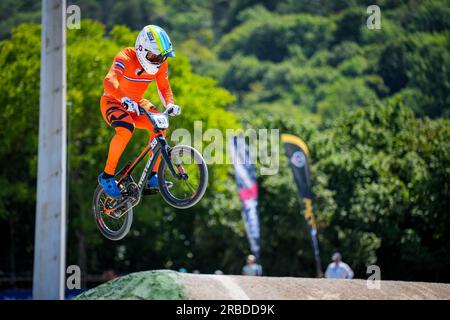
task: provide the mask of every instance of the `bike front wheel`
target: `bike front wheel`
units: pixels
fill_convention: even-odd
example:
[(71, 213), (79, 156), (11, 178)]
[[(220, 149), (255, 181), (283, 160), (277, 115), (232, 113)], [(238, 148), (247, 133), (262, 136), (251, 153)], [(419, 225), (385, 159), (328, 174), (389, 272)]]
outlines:
[(208, 181), (208, 171), (207, 166), (201, 154), (193, 147), (185, 145), (178, 145), (171, 150), (170, 157), (171, 163), (177, 175), (173, 176), (166, 162), (161, 160), (158, 170), (158, 182), (160, 193), (166, 202), (175, 208), (184, 209), (191, 207), (198, 203), (205, 193)]

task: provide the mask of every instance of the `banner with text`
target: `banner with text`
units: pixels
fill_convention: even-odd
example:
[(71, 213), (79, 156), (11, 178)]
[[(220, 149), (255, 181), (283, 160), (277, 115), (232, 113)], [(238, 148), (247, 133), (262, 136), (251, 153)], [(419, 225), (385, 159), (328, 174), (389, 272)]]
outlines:
[(307, 147), (303, 140), (298, 137), (288, 134), (281, 135), (281, 139), (284, 143), (286, 155), (289, 161), (300, 198), (303, 203), (304, 212), (304, 216), (309, 228), (309, 230), (312, 242), (314, 257), (316, 265), (316, 272), (318, 277), (322, 277), (322, 272), (317, 234), (317, 227), (312, 208), (312, 203), (313, 197), (311, 187), (311, 176), (309, 166), (309, 152)]
[(239, 195), (243, 206), (243, 218), (247, 235), (250, 245), (251, 252), (259, 260), (260, 248), (260, 232), (258, 212), (257, 208), (258, 202), (258, 188), (255, 171), (253, 165), (253, 159), (248, 146), (243, 136), (235, 136), (230, 139), (234, 167), (235, 169), (235, 178), (237, 183)]

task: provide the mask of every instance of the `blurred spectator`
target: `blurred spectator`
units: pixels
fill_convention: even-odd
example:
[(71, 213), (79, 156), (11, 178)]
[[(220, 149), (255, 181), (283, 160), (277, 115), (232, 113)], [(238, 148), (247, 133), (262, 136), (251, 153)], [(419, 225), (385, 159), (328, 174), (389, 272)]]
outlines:
[(220, 270), (215, 270), (214, 273), (216, 275), (223, 275), (224, 273)]
[(261, 276), (262, 274), (262, 266), (256, 263), (256, 258), (254, 255), (251, 255), (247, 256), (246, 264), (242, 269), (242, 275), (253, 276)]
[(187, 273), (187, 269), (183, 267), (178, 270), (178, 271), (182, 273)]
[(337, 252), (333, 254), (332, 258), (333, 262), (329, 264), (325, 273), (325, 277), (327, 278), (340, 279), (352, 279), (354, 275), (354, 274), (351, 268), (345, 263), (342, 260), (341, 253)]
[(196, 269), (197, 270), (193, 270), (193, 274), (200, 274), (200, 271)]
[(102, 275), (102, 280), (105, 282), (107, 282), (114, 279), (118, 278), (118, 275), (113, 271), (115, 270), (106, 270)]

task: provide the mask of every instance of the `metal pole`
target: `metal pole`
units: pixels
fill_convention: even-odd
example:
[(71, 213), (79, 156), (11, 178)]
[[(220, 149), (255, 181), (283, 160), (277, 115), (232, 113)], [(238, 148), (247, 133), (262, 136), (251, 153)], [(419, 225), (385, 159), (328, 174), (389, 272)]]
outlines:
[(66, 0), (42, 0), (42, 28), (41, 51), (39, 135), (37, 189), (34, 259), (33, 292), (33, 299), (64, 299), (66, 228), (66, 69), (66, 53), (65, 20)]

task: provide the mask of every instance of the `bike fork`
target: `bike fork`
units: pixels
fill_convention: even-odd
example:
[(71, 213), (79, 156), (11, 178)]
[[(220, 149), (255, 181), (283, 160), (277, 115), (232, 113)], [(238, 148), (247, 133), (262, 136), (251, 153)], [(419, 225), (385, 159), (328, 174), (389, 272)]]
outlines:
[(165, 137), (161, 137), (160, 136), (159, 141), (161, 145), (161, 153), (173, 177), (178, 178), (179, 178), (179, 174), (176, 173), (171, 161), (169, 153), (171, 152), (170, 148), (164, 138)]

